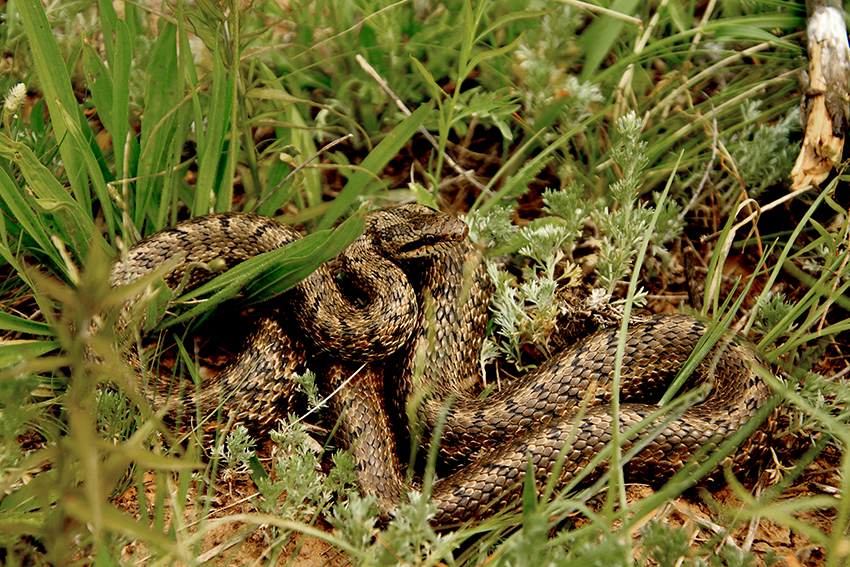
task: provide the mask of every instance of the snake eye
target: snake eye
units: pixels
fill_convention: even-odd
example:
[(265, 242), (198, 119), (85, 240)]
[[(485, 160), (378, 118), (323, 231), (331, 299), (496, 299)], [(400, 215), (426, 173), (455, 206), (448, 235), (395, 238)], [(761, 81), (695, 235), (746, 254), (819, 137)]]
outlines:
[(440, 239), (435, 235), (431, 233), (426, 233), (418, 236), (418, 238), (408, 242), (399, 248), (399, 252), (414, 257), (426, 256), (432, 253), (435, 246), (439, 243)]

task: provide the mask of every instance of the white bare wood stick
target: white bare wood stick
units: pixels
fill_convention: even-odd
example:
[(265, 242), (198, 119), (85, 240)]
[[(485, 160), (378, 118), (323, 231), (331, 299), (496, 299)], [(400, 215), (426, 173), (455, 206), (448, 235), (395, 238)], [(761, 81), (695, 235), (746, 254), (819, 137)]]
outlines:
[(842, 10), (834, 0), (807, 0), (807, 46), (810, 62), (808, 87), (805, 91), (801, 103), (801, 119), (805, 132), (802, 148), (790, 176), (793, 181), (791, 189), (795, 190), (818, 184), (826, 179), (833, 168), (841, 163), (848, 120), (848, 84), (850, 80), (850, 48)]

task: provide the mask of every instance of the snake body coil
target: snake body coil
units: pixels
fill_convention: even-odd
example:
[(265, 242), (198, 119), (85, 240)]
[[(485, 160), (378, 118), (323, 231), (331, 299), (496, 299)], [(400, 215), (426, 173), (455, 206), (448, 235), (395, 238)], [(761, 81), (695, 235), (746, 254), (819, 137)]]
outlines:
[[(237, 358), (202, 389), (199, 400), (188, 395), (188, 406), (200, 405), (202, 412), (214, 410), (221, 403), (228, 412), (236, 412), (238, 418), (264, 427), (285, 414), (297, 389), (292, 376), (306, 371), (308, 353), (321, 353), (338, 359), (368, 361), (394, 351), (407, 342), (418, 317), (418, 306), (406, 276), (394, 261), (437, 252), (466, 237), (466, 227), (448, 215), (421, 217), (420, 212), (401, 208), (367, 214), (365, 232), (342, 255), (342, 266), (354, 286), (368, 297), (364, 308), (349, 301), (330, 266), (323, 265), (286, 294), (288, 308), (271, 308), (269, 316), (262, 317)], [(247, 213), (222, 213), (193, 218), (156, 233), (134, 245), (125, 256), (113, 263), (109, 281), (113, 286), (126, 285), (150, 274), (169, 261), (171, 268), (161, 277), (172, 290), (183, 284), (185, 292), (197, 287), (221, 272), (259, 254), (272, 251), (301, 237), (296, 231), (269, 218)], [(155, 376), (151, 398), (156, 406), (164, 406), (173, 394), (171, 381)], [(130, 348), (130, 364), (140, 370), (139, 356)], [(225, 267), (212, 272), (207, 266), (224, 263)], [(301, 338), (307, 335), (309, 344)]]
[[(390, 517), (406, 490), (393, 426), (407, 405), (415, 409), (427, 436), (442, 429), (439, 444), (445, 459), (462, 465), (433, 486), (432, 499), (439, 509), (434, 523), (449, 524), (485, 516), (517, 499), (530, 460), (539, 487), (544, 484), (562, 456), (559, 483), (566, 486), (605, 446), (611, 435), (610, 385), (618, 342), (618, 331), (601, 331), (552, 357), (538, 369), (499, 392), (480, 400), (468, 393), (480, 376), (479, 355), (487, 318), (490, 286), (479, 254), (465, 238), (466, 228), (458, 221), (424, 207), (413, 205), (370, 214), (365, 234), (344, 253), (343, 262), (370, 297), (364, 309), (349, 306), (328, 268), (322, 268), (290, 294), (296, 321), (292, 324), (282, 312), (264, 320), (244, 351), (210, 390), (219, 398), (227, 389), (239, 388), (243, 414), (264, 424), (280, 414), (279, 402), (289, 373), (307, 364), (316, 370), (325, 389), (341, 388), (331, 404), (342, 414), (340, 434), (354, 454), (362, 492), (375, 495), (383, 517)], [(655, 424), (626, 439), (622, 448), (643, 447), (628, 465), (637, 473), (668, 474), (701, 449), (718, 446), (754, 416), (770, 395), (754, 368), (762, 364), (746, 345), (723, 341), (704, 359), (688, 386), (711, 380), (713, 388), (704, 400), (675, 415), (650, 419)], [(208, 262), (214, 257), (247, 256), (267, 250), (295, 240), (295, 232), (255, 215), (217, 215), (188, 221), (140, 243), (113, 269), (112, 284), (126, 283), (146, 273), (178, 250), (187, 250), (187, 260)], [(621, 433), (658, 412), (652, 400), (662, 393), (707, 329), (691, 316), (661, 316), (629, 328), (623, 360), (619, 420)], [(748, 448), (733, 457), (740, 465), (753, 455)], [(359, 364), (369, 363), (353, 380), (346, 380)], [(304, 336), (319, 347), (307, 347), (292, 336)], [(171, 284), (183, 277), (179, 269), (165, 280)], [(753, 437), (751, 447), (764, 447), (764, 439)], [(322, 352), (307, 363), (303, 352)]]

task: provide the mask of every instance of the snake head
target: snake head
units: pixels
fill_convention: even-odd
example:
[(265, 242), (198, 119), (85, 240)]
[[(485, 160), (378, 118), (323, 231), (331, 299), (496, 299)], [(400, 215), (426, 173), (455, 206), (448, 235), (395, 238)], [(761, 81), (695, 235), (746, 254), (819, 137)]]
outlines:
[(400, 260), (426, 257), (440, 254), (453, 248), (466, 239), (468, 228), (464, 222), (448, 214), (420, 205), (405, 205), (372, 213), (367, 218), (366, 233), (372, 235), (373, 241), (389, 257)]

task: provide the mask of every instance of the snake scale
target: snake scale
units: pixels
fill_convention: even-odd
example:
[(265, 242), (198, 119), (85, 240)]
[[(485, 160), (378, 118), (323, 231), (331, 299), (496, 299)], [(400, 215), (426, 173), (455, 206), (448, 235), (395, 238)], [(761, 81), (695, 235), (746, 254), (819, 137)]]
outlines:
[[(365, 233), (342, 254), (338, 264), (366, 299), (353, 304), (328, 263), (283, 296), (283, 305), (262, 318), (238, 357), (203, 389), (198, 404), (211, 411), (223, 398), (233, 401), (224, 408), (265, 427), (285, 413), (294, 390), (290, 376), (308, 366), (316, 371), (323, 390), (337, 390), (330, 407), (341, 417), (338, 435), (354, 455), (361, 492), (374, 495), (382, 517), (390, 518), (407, 490), (399, 454), (407, 442), (398, 425), (415, 424), (426, 443), (436, 431), (442, 460), (455, 466), (432, 486), (431, 498), (438, 508), (433, 523), (447, 525), (487, 516), (519, 499), (529, 462), (539, 486), (544, 485), (561, 457), (558, 484), (564, 487), (602, 450), (611, 437), (610, 388), (618, 341), (618, 330), (602, 330), (551, 357), (542, 366), (481, 400), (471, 392), (481, 373), (479, 358), (488, 316), (490, 287), (480, 252), (466, 239), (467, 227), (454, 217), (415, 204), (368, 213)], [(631, 473), (668, 476), (702, 448), (716, 448), (756, 414), (771, 394), (755, 369), (763, 363), (744, 341), (720, 341), (689, 380), (688, 388), (708, 380), (711, 387), (704, 399), (688, 408), (624, 441), (623, 452), (638, 444), (643, 446), (627, 465)], [(146, 238), (113, 264), (112, 285), (133, 282), (178, 252), (185, 257), (163, 278), (173, 288), (191, 263), (224, 260), (229, 267), (249, 257), (278, 248), (299, 238), (295, 230), (258, 215), (231, 213), (194, 218)], [(706, 331), (705, 324), (687, 315), (657, 316), (629, 327), (621, 376), (619, 425), (622, 432), (657, 412), (655, 403)], [(764, 450), (769, 427), (764, 427), (727, 460), (742, 467)], [(155, 384), (154, 404), (165, 403), (166, 386)], [(201, 282), (212, 276), (198, 269), (191, 279)]]

